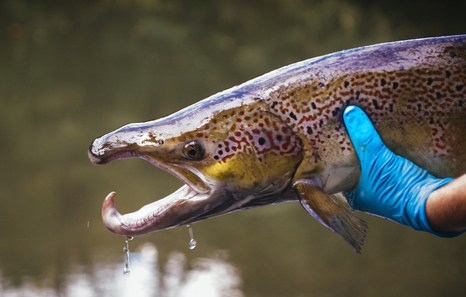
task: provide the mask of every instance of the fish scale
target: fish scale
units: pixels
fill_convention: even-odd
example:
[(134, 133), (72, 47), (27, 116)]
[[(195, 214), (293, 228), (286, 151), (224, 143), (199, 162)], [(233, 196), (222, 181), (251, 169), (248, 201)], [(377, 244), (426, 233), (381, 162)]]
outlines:
[(365, 236), (366, 223), (330, 198), (331, 194), (353, 189), (358, 184), (361, 171), (358, 157), (344, 126), (342, 115), (345, 108), (350, 105), (360, 106), (371, 119), (385, 144), (397, 154), (409, 159), (438, 177), (458, 177), (466, 172), (466, 59), (466, 35), (411, 40), (381, 44), (334, 53), (289, 65), (214, 95), (166, 117), (149, 122), (129, 124), (95, 140), (89, 149), (89, 157), (94, 164), (106, 164), (117, 159), (140, 157), (178, 177), (185, 185), (171, 195), (147, 205), (133, 213), (122, 215), (114, 207), (115, 193), (110, 193), (104, 201), (102, 215), (105, 226), (114, 233), (127, 236), (136, 236), (192, 223), (236, 211), (271, 204), (298, 200), (306, 211), (319, 222), (345, 240), (359, 253)]
[[(461, 135), (452, 132), (451, 120), (454, 119), (458, 128), (465, 129), (466, 125), (463, 114), (466, 110), (464, 103), (466, 96), (466, 68), (464, 58), (466, 50), (463, 44), (454, 51), (451, 46), (442, 49), (450, 54), (439, 54), (436, 58), (424, 58), (434, 54), (433, 48), (424, 46), (417, 50), (409, 59), (405, 57), (402, 69), (390, 70), (400, 63), (398, 59), (394, 63), (386, 57), (386, 64), (372, 64), (379, 55), (377, 52), (361, 59), (355, 67), (345, 67), (344, 63), (352, 63), (352, 59), (344, 57), (330, 80), (326, 79), (328, 74), (320, 76), (317, 69), (313, 72), (313, 66), (306, 70), (312, 73), (306, 81), (288, 85), (273, 92), (266, 100), (273, 108), (274, 112), (284, 120), (294, 130), (304, 136), (316, 154), (323, 158), (331, 155), (334, 159), (340, 155), (338, 151), (328, 152), (332, 150), (340, 150), (342, 155), (350, 155), (354, 150), (343, 126), (341, 114), (347, 105), (357, 105), (367, 113), (384, 139), (390, 126), (396, 125), (403, 128), (402, 133), (418, 139), (409, 146), (402, 145), (402, 150), (389, 136), (387, 140), (389, 147), (401, 155), (405, 154), (421, 166), (429, 169), (435, 174), (442, 177), (461, 174), (462, 168), (446, 168), (455, 161), (449, 158), (452, 154), (456, 156), (464, 155), (457, 149), (465, 143)], [(420, 153), (447, 164), (439, 168), (431, 165), (421, 157), (415, 157)], [(424, 127), (422, 135), (414, 135), (408, 132), (412, 126)], [(333, 123), (333, 130), (328, 127), (328, 122)], [(333, 142), (337, 142), (339, 146), (329, 146)], [(319, 63), (314, 68), (323, 67)], [(382, 125), (387, 121), (392, 125)]]

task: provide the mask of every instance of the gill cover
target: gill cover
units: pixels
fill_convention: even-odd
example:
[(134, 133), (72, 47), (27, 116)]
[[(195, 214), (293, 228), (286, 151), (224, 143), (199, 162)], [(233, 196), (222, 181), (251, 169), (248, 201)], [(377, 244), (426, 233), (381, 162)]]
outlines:
[(303, 147), (300, 139), (279, 117), (268, 111), (268, 106), (261, 101), (257, 101), (253, 104), (244, 105), (234, 109), (224, 111), (218, 114), (205, 126), (201, 130), (205, 130), (203, 134), (204, 142), (209, 148), (209, 155), (204, 162), (200, 162), (198, 168), (206, 176), (215, 180), (218, 185), (227, 188), (235, 197), (248, 196), (255, 196), (268, 188), (275, 188), (274, 183), (283, 180), (291, 179), (303, 157)]

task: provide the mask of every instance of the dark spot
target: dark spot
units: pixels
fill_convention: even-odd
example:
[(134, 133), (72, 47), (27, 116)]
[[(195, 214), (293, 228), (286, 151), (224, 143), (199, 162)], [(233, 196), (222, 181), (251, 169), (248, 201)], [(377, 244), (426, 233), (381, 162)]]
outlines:
[(161, 145), (165, 144), (164, 143), (164, 140), (160, 139), (159, 141), (158, 139), (158, 144)]
[(361, 91), (356, 91), (355, 95), (356, 93), (356, 100), (359, 100), (360, 92)]
[(319, 122), (319, 127), (322, 128), (323, 122), (322, 118)]
[(222, 148), (222, 144), (220, 144), (219, 143), (218, 148)]
[(390, 103), (389, 106), (389, 112), (393, 112), (393, 103)]
[(223, 155), (223, 151), (221, 150), (219, 150), (218, 153), (219, 155)]
[(387, 83), (385, 79), (381, 79), (381, 86), (383, 86)]
[(428, 78), (427, 83), (429, 85), (431, 85), (433, 83), (433, 79), (432, 78)]
[(451, 72), (447, 70), (446, 73), (446, 78), (450, 78), (450, 77), (452, 73)]
[(344, 85), (345, 88), (349, 86), (349, 82), (347, 80), (346, 82), (345, 80)]
[(278, 141), (282, 141), (282, 136), (281, 135), (277, 135), (276, 138)]
[(275, 106), (279, 103), (276, 101), (274, 101), (271, 107), (272, 109), (276, 107)]
[(320, 82), (319, 85), (320, 87), (324, 87), (324, 84)]
[(418, 110), (419, 113), (421, 110), (421, 104), (417, 104)]
[(188, 151), (187, 151), (189, 156), (194, 157), (197, 155), (197, 150), (193, 148), (192, 149), (188, 149)]
[(291, 114), (289, 114), (291, 118), (293, 118), (294, 120), (298, 120), (297, 119), (296, 115), (292, 112), (289, 113)]
[(313, 109), (317, 109), (316, 104), (313, 102), (311, 102), (311, 105)]
[(433, 124), (433, 118), (431, 116), (429, 123), (429, 124)]
[(259, 145), (264, 145), (265, 143), (265, 139), (261, 137), (262, 138), (259, 138), (258, 142), (259, 140)]
[(378, 106), (378, 102), (374, 99), (373, 98), (372, 102), (376, 110), (377, 108), (377, 110), (381, 107)]
[(439, 92), (436, 93), (436, 98), (439, 99), (441, 98), (441, 93)]
[(216, 154), (214, 157), (215, 160), (218, 160), (219, 158), (218, 154), (217, 156)]
[(463, 106), (463, 102), (464, 101), (460, 100), (459, 99), (458, 104), (461, 108)]
[(463, 85), (457, 85), (456, 88), (457, 91), (461, 91), (463, 89)]
[(396, 82), (393, 83), (393, 88), (394, 90), (397, 89), (398, 85), (398, 83)]
[(307, 128), (307, 132), (308, 134), (312, 134), (313, 132), (312, 128), (309, 126)]
[(332, 115), (335, 116), (337, 116), (339, 111), (340, 111), (340, 108), (337, 107), (337, 109), (336, 107), (334, 111), (332, 111)]

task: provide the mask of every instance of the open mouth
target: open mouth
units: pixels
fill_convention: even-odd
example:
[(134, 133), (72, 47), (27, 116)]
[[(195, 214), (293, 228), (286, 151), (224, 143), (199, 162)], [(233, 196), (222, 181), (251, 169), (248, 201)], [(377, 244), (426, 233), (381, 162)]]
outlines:
[(213, 208), (215, 203), (209, 203), (211, 195), (210, 187), (206, 185), (207, 191), (203, 187), (201, 189), (176, 171), (167, 166), (164, 166), (148, 156), (137, 152), (126, 150), (115, 152), (106, 156), (101, 156), (94, 154), (91, 146), (88, 153), (90, 159), (94, 164), (101, 165), (107, 164), (115, 160), (131, 158), (142, 158), (148, 161), (154, 165), (172, 174), (186, 184), (173, 193), (166, 197), (144, 206), (137, 211), (123, 215), (118, 212), (115, 206), (114, 201), (116, 196), (115, 192), (110, 193), (105, 199), (102, 208), (102, 214), (103, 222), (107, 229), (117, 234), (127, 236), (137, 236), (160, 230), (168, 229), (202, 220), (201, 216)]

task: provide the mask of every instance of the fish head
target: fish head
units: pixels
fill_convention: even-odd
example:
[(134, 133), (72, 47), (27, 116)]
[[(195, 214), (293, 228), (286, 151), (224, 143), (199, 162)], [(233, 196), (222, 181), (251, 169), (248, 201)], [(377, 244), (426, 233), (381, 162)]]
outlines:
[(104, 201), (102, 212), (104, 224), (112, 232), (127, 236), (135, 236), (184, 225), (232, 212), (259, 206), (276, 203), (290, 185), (293, 176), (303, 157), (303, 146), (300, 138), (278, 117), (269, 111), (267, 105), (260, 100), (253, 100), (248, 103), (224, 109), (205, 110), (195, 106), (162, 119), (143, 123), (130, 124), (93, 141), (89, 150), (89, 157), (94, 164), (102, 165), (118, 159), (131, 158), (142, 158), (172, 174), (186, 184), (169, 196), (145, 206), (133, 213), (123, 215), (119, 214), (114, 205), (115, 193), (110, 193)]

